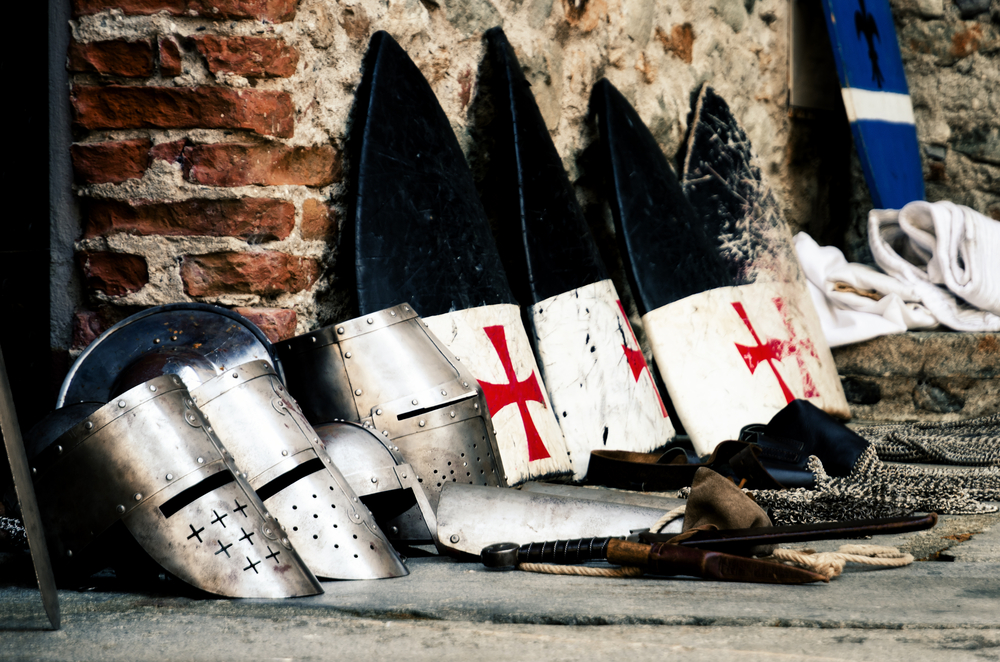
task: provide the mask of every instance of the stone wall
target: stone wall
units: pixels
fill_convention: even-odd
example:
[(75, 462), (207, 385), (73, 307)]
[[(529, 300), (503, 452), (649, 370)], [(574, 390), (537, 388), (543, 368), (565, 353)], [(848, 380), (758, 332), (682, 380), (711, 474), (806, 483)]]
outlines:
[[(566, 167), (595, 223), (608, 223), (598, 188), (581, 174), (585, 151), (597, 137), (586, 110), (592, 84), (606, 76), (630, 99), (668, 155), (675, 156), (684, 138), (692, 97), (706, 81), (724, 96), (745, 126), (793, 229), (806, 228), (829, 243), (850, 244), (850, 231), (867, 210), (857, 174), (850, 174), (849, 132), (833, 118), (791, 119), (786, 108), (788, 0), (352, 0), (72, 0), (71, 42), (67, 56), (75, 142), (70, 149), (81, 221), (74, 247), (80, 294), (76, 310), (53, 311), (53, 347), (82, 348), (107, 326), (144, 306), (198, 300), (236, 308), (260, 323), (277, 340), (354, 314), (342, 305), (332, 270), (337, 258), (337, 228), (346, 206), (344, 143), (367, 40), (375, 30), (387, 30), (407, 50), (431, 84), (466, 152), (480, 158), (474, 140), (483, 31), (502, 24), (518, 55)], [(989, 12), (964, 15), (950, 0), (893, 0), (893, 5), (916, 110), (930, 199), (950, 198), (998, 216), (1000, 209), (998, 183), (997, 1)], [(52, 291), (73, 287), (55, 280)]]

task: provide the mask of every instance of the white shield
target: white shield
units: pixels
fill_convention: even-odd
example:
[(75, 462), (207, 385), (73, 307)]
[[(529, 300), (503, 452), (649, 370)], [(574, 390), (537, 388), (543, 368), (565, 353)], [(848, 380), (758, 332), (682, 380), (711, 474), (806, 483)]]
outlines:
[(572, 472), (573, 468), (562, 433), (554, 415), (521, 320), (519, 307), (511, 304), (498, 304), (451, 312), (423, 319), (433, 334), (466, 365), (482, 386), (490, 411), (506, 479), (510, 486), (529, 480)]
[(575, 479), (582, 480), (586, 474), (592, 449), (607, 449), (648, 452), (664, 445), (674, 436), (674, 429), (612, 282), (603, 280), (547, 299), (532, 306), (530, 312), (542, 376), (572, 459)]
[(808, 294), (794, 283), (758, 282), (747, 285), (719, 288), (692, 295), (647, 313), (642, 319), (656, 361), (680, 419), (699, 455), (710, 453), (720, 442), (737, 437), (742, 427), (752, 423), (765, 423), (795, 398), (806, 399), (831, 414), (845, 419), (851, 416), (833, 359)]

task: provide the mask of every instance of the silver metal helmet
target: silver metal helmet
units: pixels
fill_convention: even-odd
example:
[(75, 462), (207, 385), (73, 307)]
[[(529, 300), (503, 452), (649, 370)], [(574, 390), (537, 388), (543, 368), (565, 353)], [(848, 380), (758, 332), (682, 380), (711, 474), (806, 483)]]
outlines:
[[(231, 456), (225, 451), (179, 378), (168, 374), (133, 387), (99, 408), (76, 408), (82, 419), (54, 438), (34, 438), (28, 445), (38, 501), (53, 557), (65, 567), (85, 557), (93, 558), (109, 553), (97, 541), (120, 522), (148, 554), (165, 569), (191, 585), (222, 596), (274, 598), (321, 594), (322, 588), (245, 479), (239, 475)], [(60, 422), (49, 431), (67, 426), (64, 411)]]
[(241, 471), (270, 511), (275, 515), (307, 564), (318, 576), (333, 579), (373, 579), (402, 576), (409, 574), (395, 551), (378, 528), (372, 515), (323, 448), (319, 438), (283, 385), (273, 368), (267, 361), (254, 361), (236, 367), (194, 389), (190, 396), (208, 418), (215, 432), (235, 459)]
[(271, 345), (255, 325), (227, 309), (201, 304), (176, 304), (149, 309), (124, 320), (107, 331), (80, 356), (63, 384), (61, 398), (66, 401), (113, 396), (152, 376), (165, 373), (176, 374), (190, 390), (192, 401), (204, 411), (214, 430), (269, 510), (279, 518), (303, 559), (318, 576), (335, 579), (370, 579), (407, 575), (407, 570), (367, 509), (325, 453), (317, 436), (285, 389), (273, 367)]
[(497, 444), (483, 393), (477, 381), (431, 332), (409, 305), (404, 304), (283, 341), (275, 346), (289, 390), (295, 395), (310, 422), (318, 426), (340, 420), (360, 423), (381, 435), (387, 448), (413, 467), (431, 505), (436, 505), (438, 493), (445, 482), (498, 486), (505, 485)]
[(345, 421), (337, 421), (314, 427), (316, 432), (329, 455), (348, 481), (381, 523), (389, 539), (407, 544), (438, 544), (435, 508), (430, 502), (417, 474), (388, 439), (359, 424)]

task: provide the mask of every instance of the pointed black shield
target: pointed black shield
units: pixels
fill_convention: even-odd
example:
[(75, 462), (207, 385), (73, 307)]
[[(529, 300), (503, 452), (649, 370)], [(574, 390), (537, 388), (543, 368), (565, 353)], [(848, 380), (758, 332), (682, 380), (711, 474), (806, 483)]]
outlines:
[(490, 127), (495, 146), (491, 155), (491, 174), (495, 174), (498, 207), (496, 211), (500, 228), (498, 242), (512, 288), (521, 302), (537, 303), (550, 297), (609, 278), (547, 127), (514, 52), (502, 30), (494, 27), (486, 33), (491, 63), (495, 114)]
[(591, 107), (597, 112), (601, 143), (607, 170), (610, 202), (615, 221), (617, 237), (632, 289), (642, 314), (695, 293), (731, 284), (701, 221), (686, 198), (675, 174), (659, 146), (636, 112), (618, 90), (605, 78), (596, 84), (591, 96)]
[(514, 302), (469, 168), (448, 120), (427, 81), (401, 47), (385, 32), (377, 32), (371, 40), (356, 103), (355, 125), (357, 152), (355, 217), (357, 290), (360, 313), (365, 314), (408, 302), (424, 317), (486, 305)]

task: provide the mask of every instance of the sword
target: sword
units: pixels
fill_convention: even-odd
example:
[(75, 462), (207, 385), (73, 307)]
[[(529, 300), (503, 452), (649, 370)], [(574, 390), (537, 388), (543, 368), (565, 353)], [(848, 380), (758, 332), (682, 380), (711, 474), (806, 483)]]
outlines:
[[(691, 536), (676, 543), (685, 546), (692, 546), (700, 549), (724, 551), (739, 554), (752, 547), (763, 544), (781, 544), (819, 540), (854, 538), (865, 536), (896, 534), (929, 529), (936, 525), (938, 518), (936, 512), (921, 516), (847, 521), (846, 522), (720, 530), (705, 530), (692, 532)], [(677, 535), (672, 533), (654, 533), (644, 532), (637, 535), (638, 540), (647, 543), (665, 542)]]
[(60, 614), (58, 596), (39, 511), (15, 410), (3, 355), (0, 350), (0, 426), (12, 472), (15, 489), (19, 504), (31, 555), (37, 578), (44, 608), (53, 629), (60, 629)]
[(692, 576), (723, 581), (738, 581), (754, 583), (795, 584), (829, 581), (826, 577), (810, 571), (776, 563), (666, 543), (649, 544), (613, 538), (593, 538), (528, 544), (519, 547), (516, 543), (501, 543), (484, 548), (480, 555), (483, 565), (495, 568), (509, 568), (521, 563), (542, 563), (571, 564), (593, 560), (605, 560), (613, 564), (642, 567), (648, 574), (671, 576)]

